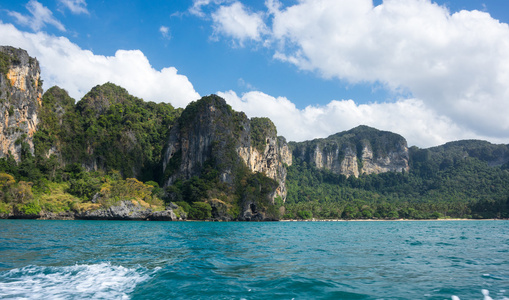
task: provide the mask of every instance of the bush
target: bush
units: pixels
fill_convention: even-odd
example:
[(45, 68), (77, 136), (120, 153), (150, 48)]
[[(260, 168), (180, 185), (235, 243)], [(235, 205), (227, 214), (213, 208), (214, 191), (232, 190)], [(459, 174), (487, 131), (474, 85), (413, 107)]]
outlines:
[(38, 204), (34, 202), (31, 202), (22, 206), (21, 205), (20, 211), (27, 215), (39, 215), (42, 209)]
[(309, 211), (305, 210), (303, 211), (299, 211), (297, 214), (298, 217), (305, 220), (307, 219), (311, 219), (313, 216), (311, 212)]
[(442, 214), (438, 212), (433, 212), (431, 215), (431, 219), (438, 219), (442, 217)]
[(6, 203), (2, 202), (0, 202), (0, 214), (8, 214), (12, 211), (12, 207)]
[(212, 215), (211, 213), (212, 209), (210, 205), (210, 204), (203, 202), (193, 202), (189, 213), (189, 217), (190, 219), (199, 220), (203, 220), (210, 219)]
[(66, 192), (77, 197), (79, 197), (86, 201), (90, 201), (95, 194), (99, 191), (100, 185), (100, 181), (95, 178), (87, 178), (83, 179), (82, 178), (78, 179), (73, 179), (69, 180), (69, 187)]

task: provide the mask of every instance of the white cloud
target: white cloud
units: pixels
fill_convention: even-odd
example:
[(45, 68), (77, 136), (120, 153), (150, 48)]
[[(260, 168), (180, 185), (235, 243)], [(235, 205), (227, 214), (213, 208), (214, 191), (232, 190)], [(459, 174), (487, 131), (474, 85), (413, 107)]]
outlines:
[(0, 24), (0, 44), (9, 45), (26, 49), (31, 56), (36, 56), (40, 63), (45, 87), (57, 85), (67, 90), (72, 97), (78, 100), (95, 85), (111, 82), (126, 88), (130, 93), (147, 101), (168, 102), (177, 107), (184, 107), (190, 102), (200, 97), (186, 76), (180, 75), (174, 67), (165, 68), (159, 71), (152, 68), (146, 56), (140, 50), (118, 50), (114, 56), (108, 56), (96, 55), (88, 50), (84, 50), (64, 37), (56, 37), (41, 32), (34, 34), (20, 31), (10, 24)]
[[(240, 97), (233, 91), (217, 92), (222, 97), (236, 110), (244, 111), (250, 117), (268, 117), (273, 121), (278, 130), (278, 135), (282, 135), (290, 141), (302, 141), (331, 135), (361, 125), (367, 125), (382, 130), (387, 130), (400, 134), (407, 139), (409, 146), (416, 145), (420, 147), (427, 147), (439, 145), (452, 140), (472, 138), (486, 139), (477, 135), (468, 129), (457, 125), (448, 118), (440, 115), (427, 108), (422, 101), (414, 99), (403, 100), (392, 103), (357, 104), (351, 100), (334, 100), (323, 106), (309, 106), (303, 109), (298, 109), (291, 101), (284, 97), (275, 97), (256, 91), (245, 93)], [(495, 142), (503, 142), (501, 140), (491, 139)]]
[(207, 15), (203, 12), (202, 7), (208, 6), (212, 4), (218, 5), (227, 2), (231, 2), (231, 0), (195, 0), (193, 1), (193, 5), (194, 6), (190, 7), (189, 12), (194, 15), (201, 17), (205, 17)]
[(249, 13), (241, 2), (235, 2), (229, 6), (222, 6), (216, 11), (212, 15), (214, 29), (216, 34), (222, 34), (231, 37), (238, 42), (241, 47), (245, 40), (249, 40), (260, 41), (262, 34), (267, 30), (261, 13)]
[(210, 4), (211, 1), (209, 0), (196, 0), (193, 2), (193, 6), (188, 10), (193, 14), (202, 17), (206, 16), (205, 15), (201, 8), (202, 6), (206, 6)]
[(19, 12), (9, 11), (8, 10), (8, 14), (16, 19), (19, 24), (30, 27), (32, 30), (37, 31), (46, 26), (46, 24), (53, 25), (59, 30), (65, 32), (66, 30), (63, 24), (56, 19), (51, 11), (36, 0), (30, 0), (25, 6), (29, 12), (30, 12), (31, 16), (20, 14)]
[[(384, 0), (381, 5), (374, 6), (372, 0), (299, 0), (293, 5), (285, 7), (279, 0), (266, 0), (267, 12), (251, 12), (239, 2), (220, 7), (216, 13), (211, 14), (215, 32), (238, 41), (241, 45), (248, 40), (260, 42), (274, 50), (273, 58), (295, 65), (300, 69), (314, 72), (325, 78), (332, 78), (352, 84), (361, 83), (371, 83), (384, 87), (398, 95), (411, 95), (412, 100), (399, 100), (394, 103), (371, 104), (366, 106), (340, 100), (342, 110), (350, 107), (352, 115), (374, 116), (366, 122), (356, 122), (380, 127), (396, 118), (422, 125), (415, 130), (428, 132), (415, 140), (427, 145), (450, 139), (471, 138), (480, 138), (507, 143), (509, 128), (509, 37), (509, 26), (494, 19), (486, 12), (465, 10), (454, 13), (430, 0)], [(242, 26), (240, 20), (246, 20), (253, 16), (250, 27)], [(323, 123), (316, 123), (316, 135), (327, 126)], [(403, 116), (406, 108), (410, 116), (419, 116), (416, 122)], [(306, 112), (330, 111), (320, 106), (318, 110), (307, 107)], [(326, 108), (338, 107), (338, 102), (331, 101)], [(241, 99), (253, 99), (254, 94), (247, 93)], [(406, 129), (415, 127), (404, 122), (400, 124)], [(200, 9), (212, 2), (203, 0)], [(383, 112), (377, 113), (370, 111), (375, 108)], [(423, 112), (417, 114), (417, 107)], [(432, 133), (431, 129), (440, 131)]]
[(165, 39), (169, 39), (167, 40), (171, 39), (170, 28), (166, 26), (161, 26), (159, 29), (159, 31), (163, 37)]
[(67, 8), (74, 14), (89, 14), (89, 12), (87, 9), (87, 4), (85, 0), (59, 0), (59, 1), (63, 6)]
[(446, 116), (453, 122), (477, 135), (506, 138), (509, 131), (509, 48), (509, 26), (494, 19), (488, 14), (480, 11), (462, 11), (452, 14), (447, 9), (428, 0), (385, 0), (382, 5), (374, 7), (371, 0), (350, 1), (346, 0), (301, 0), (298, 4), (282, 9), (271, 8), (273, 17), (272, 38), (279, 46), (274, 57), (295, 65), (302, 69), (314, 71), (327, 78), (335, 78), (353, 83), (366, 82), (378, 82), (395, 91), (409, 92), (423, 103), (424, 108)]

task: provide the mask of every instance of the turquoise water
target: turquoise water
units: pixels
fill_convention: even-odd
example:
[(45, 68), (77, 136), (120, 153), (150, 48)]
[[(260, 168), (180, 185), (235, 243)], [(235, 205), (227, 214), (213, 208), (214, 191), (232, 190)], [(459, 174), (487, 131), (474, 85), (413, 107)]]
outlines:
[(0, 298), (45, 299), (331, 299), (488, 299), (508, 299), (509, 295), (509, 221), (321, 222), (284, 222), (250, 223), (94, 221), (60, 221), (0, 220)]

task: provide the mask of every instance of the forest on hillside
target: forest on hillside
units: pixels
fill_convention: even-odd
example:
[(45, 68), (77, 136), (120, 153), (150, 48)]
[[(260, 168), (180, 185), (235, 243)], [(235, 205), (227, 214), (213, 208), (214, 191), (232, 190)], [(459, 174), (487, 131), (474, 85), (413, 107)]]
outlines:
[[(94, 88), (77, 103), (62, 89), (54, 86), (44, 93), (39, 113), (41, 121), (33, 139), (34, 153), (30, 152), (29, 146), (22, 138), (18, 142), (21, 148), (21, 158), (18, 162), (9, 156), (0, 158), (0, 214), (7, 214), (14, 209), (29, 215), (37, 215), (43, 211), (55, 213), (112, 206), (122, 199), (130, 199), (156, 209), (162, 209), (173, 201), (177, 203), (190, 219), (212, 219), (212, 200), (235, 203), (236, 199), (248, 196), (263, 199), (277, 186), (276, 182), (260, 174), (251, 174), (245, 167), (235, 188), (238, 192), (231, 194), (231, 188), (220, 181), (213, 164), (203, 166), (201, 173), (189, 179), (178, 180), (174, 185), (163, 188), (165, 176), (161, 164), (171, 126), (191, 121), (188, 116), (196, 103), (186, 113), (165, 103), (146, 102), (130, 95), (121, 87), (109, 83)], [(409, 151), (409, 171), (355, 176), (347, 176), (316, 168), (295, 156), (292, 166), (287, 166), (288, 173), (286, 183), (288, 194), (285, 204), (280, 197), (276, 197), (274, 204), (264, 203), (275, 218), (290, 219), (400, 219), (471, 218), (509, 218), (509, 165), (505, 160), (507, 145), (495, 145), (482, 141), (461, 141), (427, 149), (412, 147)], [(261, 149), (260, 138), (263, 134), (255, 130), (251, 133), (256, 147)], [(377, 141), (376, 133), (364, 132), (363, 139)], [(232, 215), (238, 214), (239, 208), (234, 205), (227, 208)], [(273, 123), (255, 118), (253, 128), (258, 124)]]
[(289, 168), (287, 182), (289, 192), (286, 204), (286, 218), (353, 219), (399, 219), (476, 218), (509, 218), (509, 164), (495, 165), (505, 153), (507, 145), (494, 145), (484, 141), (459, 141), (428, 149), (410, 148), (410, 172), (389, 172), (380, 174), (362, 175), (358, 178), (334, 174), (329, 171), (316, 168), (302, 161), (294, 160), (294, 164)]

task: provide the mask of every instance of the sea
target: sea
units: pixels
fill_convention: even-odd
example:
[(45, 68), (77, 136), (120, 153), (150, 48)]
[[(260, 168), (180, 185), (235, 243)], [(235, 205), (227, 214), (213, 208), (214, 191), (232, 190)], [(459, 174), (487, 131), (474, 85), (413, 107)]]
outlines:
[(509, 299), (509, 221), (382, 221), (302, 222), (193, 222), (0, 220), (0, 299), (7, 299), (453, 299)]

